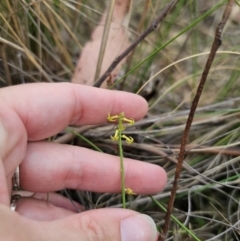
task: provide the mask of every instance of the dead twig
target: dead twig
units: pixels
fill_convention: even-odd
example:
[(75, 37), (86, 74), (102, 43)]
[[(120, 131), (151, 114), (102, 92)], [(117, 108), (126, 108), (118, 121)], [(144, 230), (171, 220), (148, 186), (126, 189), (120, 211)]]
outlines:
[(173, 182), (173, 186), (171, 191), (171, 195), (169, 201), (165, 218), (165, 222), (164, 224), (163, 231), (159, 237), (159, 241), (163, 241), (166, 239), (168, 232), (171, 215), (176, 194), (181, 171), (186, 151), (185, 149), (186, 147), (188, 136), (192, 123), (197, 106), (205, 83), (210, 69), (213, 61), (215, 57), (217, 51), (221, 44), (221, 35), (224, 27), (231, 13), (234, 0), (229, 0), (227, 4), (221, 20), (217, 27), (213, 44), (206, 64), (195, 96), (194, 98), (186, 124), (184, 132), (182, 137), (179, 155), (178, 162), (176, 168), (175, 177)]
[(115, 68), (130, 52), (134, 50), (139, 43), (147, 37), (150, 33), (156, 29), (158, 25), (167, 15), (179, 0), (173, 0), (173, 1), (169, 3), (157, 18), (153, 22), (137, 39), (121, 54), (115, 59), (103, 75), (95, 82), (93, 86), (96, 87), (100, 87), (101, 85), (104, 81)]

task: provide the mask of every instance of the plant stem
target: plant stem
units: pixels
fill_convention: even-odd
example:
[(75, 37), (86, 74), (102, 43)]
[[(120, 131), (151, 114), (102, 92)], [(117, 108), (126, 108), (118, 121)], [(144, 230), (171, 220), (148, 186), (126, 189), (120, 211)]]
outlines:
[[(119, 128), (119, 137), (118, 141), (119, 149), (120, 163), (121, 179), (122, 198), (123, 208), (126, 208), (126, 204), (125, 191), (125, 177), (124, 166), (123, 157), (122, 140), (121, 138), (122, 132), (121, 128)], [(120, 121), (121, 122), (122, 122), (121, 118), (119, 118), (119, 125), (121, 125)]]
[(159, 240), (164, 241), (167, 237), (173, 206), (176, 195), (179, 180), (183, 163), (185, 157), (187, 140), (188, 140), (188, 135), (190, 131), (193, 120), (198, 104), (200, 98), (210, 69), (211, 67), (217, 51), (220, 46), (222, 41), (221, 38), (224, 27), (232, 11), (232, 7), (235, 0), (228, 0), (226, 7), (221, 20), (217, 27), (214, 40), (212, 46), (211, 50), (199, 83), (196, 94), (193, 100), (185, 127), (181, 142), (179, 154), (178, 161), (176, 168), (176, 170), (170, 197), (165, 218), (165, 224), (164, 222), (163, 232)]

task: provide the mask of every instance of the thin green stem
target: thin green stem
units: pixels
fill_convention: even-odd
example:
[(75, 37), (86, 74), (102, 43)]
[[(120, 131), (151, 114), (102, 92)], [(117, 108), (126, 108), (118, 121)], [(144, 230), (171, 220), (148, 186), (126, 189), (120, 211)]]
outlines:
[[(120, 162), (121, 180), (122, 198), (123, 208), (126, 208), (126, 204), (125, 189), (125, 174), (124, 167), (123, 156), (122, 141), (121, 137), (122, 135), (122, 131), (120, 127), (119, 130), (119, 137), (118, 141), (119, 149)], [(123, 119), (119, 118), (119, 126), (123, 125), (122, 124), (122, 120)]]
[(96, 150), (100, 152), (104, 152), (102, 150), (89, 140), (82, 135), (77, 132), (73, 131), (71, 131), (74, 135), (78, 137), (87, 143), (91, 146)]
[(109, 112), (107, 118), (109, 122), (114, 122), (118, 120), (118, 126), (113, 137), (112, 135), (111, 138), (114, 141), (118, 141), (119, 149), (120, 164), (121, 180), (122, 198), (122, 202), (123, 208), (126, 208), (126, 193), (132, 195), (136, 194), (130, 189), (132, 188), (125, 188), (125, 177), (124, 164), (123, 155), (122, 142), (122, 138), (129, 144), (131, 144), (134, 140), (133, 138), (125, 135), (122, 135), (122, 131), (126, 128), (125, 127), (123, 124), (124, 121), (130, 125), (133, 125), (134, 123), (134, 119), (125, 117), (124, 112), (122, 112), (118, 115), (115, 115), (111, 116)]

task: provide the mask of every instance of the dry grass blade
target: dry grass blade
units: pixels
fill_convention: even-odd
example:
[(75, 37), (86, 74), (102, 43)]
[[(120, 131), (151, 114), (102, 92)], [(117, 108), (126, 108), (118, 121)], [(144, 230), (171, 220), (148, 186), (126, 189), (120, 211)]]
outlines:
[(4, 47), (4, 45), (2, 44), (0, 44), (0, 57), (2, 58), (5, 72), (6, 74), (6, 78), (9, 85), (12, 85), (12, 81), (10, 73), (9, 67), (7, 63), (7, 58), (6, 53)]
[(115, 0), (112, 0), (109, 6), (109, 10), (107, 11), (107, 15), (104, 29), (102, 39), (100, 50), (98, 58), (96, 70), (94, 80), (95, 80), (100, 77), (99, 76), (101, 71), (102, 65), (103, 60), (107, 44), (107, 42), (109, 34), (111, 22), (115, 4)]
[[(63, 53), (65, 57), (65, 61), (72, 71), (74, 68), (74, 66), (72, 62), (72, 59), (69, 53), (62, 42), (60, 38), (59, 40), (60, 33), (57, 32), (61, 31), (59, 30), (57, 24), (58, 22), (62, 24), (62, 26), (64, 26), (70, 34), (71, 36), (75, 36), (74, 35), (67, 25), (63, 20), (52, 8), (48, 3), (44, 1), (43, 4), (45, 4), (45, 5), (49, 11), (47, 11), (48, 20), (49, 20), (51, 27), (52, 28), (53, 28), (55, 33), (57, 33), (52, 36), (55, 38), (56, 43), (58, 46), (59, 50)], [(55, 19), (54, 17), (56, 17), (56, 21)], [(49, 13), (51, 12), (52, 14)]]
[(47, 80), (50, 82), (52, 82), (51, 78), (48, 75), (42, 68), (42, 67), (37, 61), (31, 51), (29, 51), (29, 50), (18, 36), (17, 34), (12, 28), (7, 21), (4, 16), (0, 13), (0, 16), (8, 27), (12, 33), (14, 37), (17, 41), (22, 47), (24, 50), (24, 52), (33, 65), (39, 70), (46, 79)]
[(1, 37), (0, 38), (0, 43), (5, 44), (9, 46), (14, 49), (16, 49), (16, 50), (21, 52), (24, 53), (24, 49), (17, 45), (9, 41), (8, 40)]

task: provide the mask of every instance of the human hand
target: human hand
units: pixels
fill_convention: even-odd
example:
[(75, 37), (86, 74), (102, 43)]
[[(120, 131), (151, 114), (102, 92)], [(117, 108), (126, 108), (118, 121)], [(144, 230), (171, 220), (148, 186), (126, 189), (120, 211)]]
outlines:
[[(118, 114), (123, 111), (127, 117), (137, 120), (143, 117), (147, 111), (147, 103), (141, 97), (129, 93), (99, 89), (91, 87), (65, 83), (53, 84), (45, 83), (40, 84), (28, 84), (0, 89), (0, 151), (1, 155), (0, 170), (0, 237), (4, 240), (67, 240), (72, 241), (79, 240), (88, 241), (92, 240), (117, 241), (152, 241), (157, 240), (157, 232), (153, 221), (145, 215), (141, 215), (131, 210), (115, 209), (100, 209), (77, 213), (70, 201), (54, 192), (65, 188), (78, 189), (99, 192), (120, 192), (121, 186), (119, 163), (119, 157), (113, 156), (92, 151), (85, 148), (59, 144), (45, 141), (41, 141), (59, 132), (69, 125), (101, 124), (106, 122), (107, 114)], [(152, 194), (161, 191), (164, 187), (167, 179), (165, 171), (158, 166), (124, 158), (126, 186), (131, 187), (137, 194)], [(12, 212), (9, 207), (12, 188), (12, 176), (20, 164), (20, 184), (22, 189), (36, 193), (32, 198), (21, 198), (17, 203), (16, 212)], [(46, 193), (50, 193), (48, 201)]]

